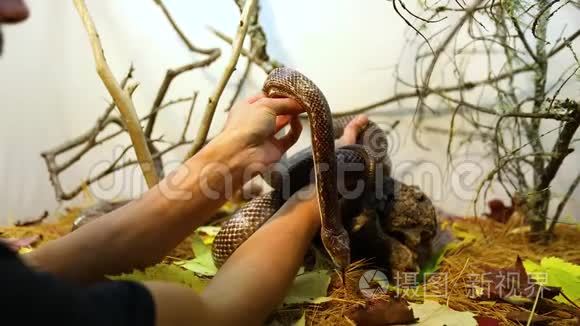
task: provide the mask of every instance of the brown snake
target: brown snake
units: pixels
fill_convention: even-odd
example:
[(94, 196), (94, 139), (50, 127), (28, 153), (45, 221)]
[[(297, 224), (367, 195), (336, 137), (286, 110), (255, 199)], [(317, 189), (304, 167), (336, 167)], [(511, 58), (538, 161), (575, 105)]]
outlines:
[[(312, 157), (303, 153), (295, 155), (284, 171), (285, 177), (275, 177), (270, 181), (273, 191), (255, 198), (238, 210), (231, 219), (224, 223), (214, 242), (212, 252), (215, 263), (219, 268), (232, 253), (276, 212), (290, 195), (309, 182), (309, 176), (313, 163), (316, 187), (321, 219), (321, 239), (326, 250), (337, 267), (346, 268), (350, 262), (350, 243), (349, 236), (342, 223), (339, 206), (339, 194), (337, 182), (337, 160), (341, 163), (359, 163), (364, 166), (363, 170), (349, 174), (348, 179), (352, 179), (352, 174), (357, 179), (362, 179), (366, 181), (364, 188), (368, 190), (373, 186), (375, 173), (379, 163), (386, 159), (387, 144), (385, 135), (376, 124), (370, 122), (358, 137), (358, 145), (352, 145), (335, 150), (334, 140), (342, 134), (342, 129), (349, 120), (345, 119), (333, 120), (326, 98), (315, 84), (297, 71), (287, 68), (277, 68), (268, 75), (263, 87), (265, 95), (272, 98), (286, 97), (294, 99), (304, 108), (307, 113), (311, 129)], [(289, 179), (293, 185), (284, 186), (282, 179)], [(295, 178), (303, 181), (294, 182)]]

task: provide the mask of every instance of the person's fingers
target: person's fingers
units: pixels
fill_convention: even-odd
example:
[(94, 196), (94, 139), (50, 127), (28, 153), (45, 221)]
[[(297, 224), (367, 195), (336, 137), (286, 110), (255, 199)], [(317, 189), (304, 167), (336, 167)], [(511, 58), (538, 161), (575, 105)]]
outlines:
[(291, 115), (281, 115), (276, 117), (276, 124), (274, 133), (276, 133), (280, 131), (283, 128), (288, 125), (289, 122), (291, 121), (292, 117)]
[(277, 146), (281, 151), (282, 153), (285, 152), (297, 142), (299, 138), (302, 131), (302, 125), (298, 116), (294, 116), (290, 122), (290, 131), (285, 135), (279, 139), (275, 140)]
[(344, 129), (343, 134), (338, 141), (341, 146), (355, 144), (357, 137), (360, 132), (368, 123), (368, 117), (365, 115), (358, 115), (350, 121)]
[(248, 104), (252, 104), (259, 100), (260, 99), (265, 97), (265, 94), (261, 93), (260, 93), (253, 95), (246, 99), (246, 101)]
[(304, 112), (304, 108), (298, 104), (295, 100), (288, 98), (270, 98), (264, 97), (257, 100), (254, 104), (266, 107), (270, 110), (276, 115), (296, 115)]

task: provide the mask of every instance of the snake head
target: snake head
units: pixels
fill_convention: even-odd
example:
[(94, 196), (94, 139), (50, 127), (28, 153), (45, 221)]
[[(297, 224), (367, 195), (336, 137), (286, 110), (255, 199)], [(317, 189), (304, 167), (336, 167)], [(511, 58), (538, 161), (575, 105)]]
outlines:
[(350, 262), (350, 241), (348, 233), (344, 229), (339, 233), (333, 233), (332, 231), (322, 227), (321, 232), (321, 238), (324, 246), (326, 250), (329, 254), (331, 258), (335, 265), (342, 270), (344, 270), (349, 266)]

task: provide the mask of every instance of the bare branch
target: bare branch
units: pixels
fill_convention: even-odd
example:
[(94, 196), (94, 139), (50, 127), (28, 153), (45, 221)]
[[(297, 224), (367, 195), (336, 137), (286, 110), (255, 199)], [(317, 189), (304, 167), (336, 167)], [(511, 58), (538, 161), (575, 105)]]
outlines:
[(531, 47), (531, 46), (525, 36), (519, 24), (519, 23), (515, 17), (511, 17), (511, 20), (518, 35), (518, 36), (525, 48), (528, 53), (537, 64), (539, 61)]
[(251, 68), (252, 61), (248, 59), (244, 68), (242, 75), (239, 80), (237, 85), (236, 90), (230, 101), (230, 102), (229, 106), (224, 110), (227, 112), (233, 107), (236, 102), (247, 79), (249, 75)]
[[(485, 0), (478, 0), (470, 7), (466, 9), (464, 14), (455, 26), (449, 33), (445, 39), (439, 47), (434, 52), (433, 57), (425, 75), (422, 86), (424, 93), (426, 89), (428, 89), (431, 77), (435, 67), (441, 55), (450, 43), (455, 37), (464, 24), (474, 13), (478, 7)], [(417, 107), (416, 111), (420, 111), (423, 103), (423, 98), (421, 95), (418, 99)]]
[(130, 137), (142, 171), (149, 187), (153, 187), (159, 181), (153, 164), (153, 160), (150, 153), (145, 136), (141, 127), (132, 101), (128, 93), (120, 87), (109, 67), (104, 56), (104, 53), (96, 29), (83, 0), (74, 0), (75, 6), (82, 20), (90, 41), (93, 51), (97, 72), (109, 92), (113, 98), (120, 112)]
[(249, 26), (248, 21), (253, 16), (256, 6), (257, 0), (247, 0), (244, 5), (244, 9), (241, 16), (240, 25), (237, 32), (235, 40), (232, 46), (232, 54), (224, 72), (214, 92), (208, 101), (196, 139), (187, 157), (191, 157), (202, 147), (206, 140), (216, 108), (222, 93), (233, 72), (235, 69)]
[[(255, 10), (252, 16), (249, 20), (248, 33), (250, 40), (250, 52), (257, 60), (265, 62), (270, 62), (270, 58), (267, 52), (267, 40), (266, 35), (262, 27), (259, 22), (259, 15), (261, 7), (259, 1), (257, 1)], [(234, 0), (239, 9), (241, 15), (243, 11), (243, 7), (244, 1), (240, 0)]]
[(580, 36), (580, 29), (575, 32), (566, 38), (565, 39), (563, 43), (557, 46), (556, 46), (549, 52), (548, 57), (552, 57), (566, 47), (570, 45), (573, 40)]
[[(532, 226), (532, 234), (545, 233), (546, 217), (551, 196), (550, 186), (564, 159), (572, 150), (571, 146), (580, 123), (580, 115), (577, 101), (556, 99), (565, 85), (571, 83), (579, 68), (566, 69), (554, 84), (547, 85), (548, 67), (550, 59), (568, 47), (575, 59), (577, 57), (571, 43), (580, 36), (580, 29), (565, 38), (561, 36), (551, 49), (547, 49), (546, 32), (550, 18), (563, 7), (573, 2), (569, 0), (539, 0), (523, 9), (520, 2), (480, 1), (467, 1), (455, 0), (433, 8), (426, 6), (431, 18), (444, 11), (456, 11), (461, 13), (433, 52), (426, 51), (427, 41), (421, 42), (416, 50), (413, 81), (408, 81), (395, 74), (396, 88), (400, 85), (411, 88), (406, 92), (395, 91), (393, 96), (369, 105), (339, 114), (354, 114), (370, 110), (380, 106), (412, 98), (418, 98), (415, 113), (418, 117), (417, 126), (426, 108), (431, 111), (431, 103), (424, 103), (429, 96), (439, 101), (452, 115), (447, 133), (449, 138), (447, 152), (449, 156), (453, 153), (451, 146), (455, 133), (456, 118), (462, 117), (473, 129), (473, 133), (480, 135), (479, 140), (492, 144), (495, 167), (483, 180), (474, 199), (474, 204), (479, 200), (480, 192), (484, 190), (484, 200), (492, 183), (499, 183), (508, 195), (513, 198), (517, 193), (526, 194), (525, 201), (528, 221)], [(463, 82), (464, 69), (474, 62), (469, 59), (475, 55), (484, 55), (487, 60), (487, 78), (476, 82)], [(447, 87), (435, 87), (430, 85), (431, 76), (436, 72), (439, 67), (444, 78), (452, 76), (458, 81), (455, 85)], [(533, 73), (533, 94), (529, 95), (520, 86), (516, 76), (524, 73)], [(545, 149), (543, 137), (550, 133), (556, 134), (556, 142), (552, 149)], [(555, 120), (559, 122), (559, 126), (543, 133), (545, 120)], [(475, 15), (482, 15), (495, 25), (489, 30), (479, 22)], [(496, 95), (497, 100), (489, 103), (481, 102), (482, 96), (489, 96), (490, 92)], [(392, 0), (396, 10), (402, 0)], [(461, 30), (467, 30), (467, 39), (459, 34)], [(498, 62), (502, 64), (498, 75), (495, 71)], [(459, 9), (446, 7), (451, 3), (455, 3)], [(469, 146), (468, 140), (459, 146)], [(467, 139), (479, 139), (471, 135)], [(552, 99), (546, 96), (553, 93)]]
[(549, 233), (553, 233), (555, 226), (557, 223), (565, 206), (580, 183), (580, 173), (579, 173), (569, 187), (566, 193), (563, 198), (558, 205), (554, 216), (552, 219), (551, 223), (548, 230)]
[[(171, 84), (175, 78), (181, 74), (191, 70), (208, 66), (219, 58), (222, 52), (218, 50), (214, 52), (206, 58), (202, 60), (195, 62), (173, 69), (167, 70), (164, 78), (159, 88), (151, 108), (151, 113), (156, 112), (158, 108), (161, 104), (164, 99), (167, 92)], [(152, 114), (154, 115), (149, 119), (145, 129), (145, 133), (146, 137), (151, 138), (154, 126), (156, 122), (156, 114)]]
[(190, 123), (193, 112), (196, 102), (198, 95), (198, 91), (194, 91), (194, 93), (192, 97), (191, 103), (186, 119), (185, 123), (180, 140), (183, 142), (187, 141), (186, 140), (186, 134), (189, 128)]
[[(189, 40), (185, 34), (177, 24), (162, 0), (153, 0), (161, 9), (164, 15), (174, 30), (187, 48), (192, 52), (194, 52), (207, 55), (208, 57), (203, 60), (196, 62), (174, 69), (167, 70), (165, 77), (158, 90), (154, 101), (151, 108), (150, 112), (154, 112), (161, 104), (172, 82), (178, 75), (194, 69), (205, 67), (217, 60), (221, 55), (221, 50), (218, 48), (205, 49), (197, 47)], [(157, 116), (154, 114), (148, 121), (145, 130), (145, 135), (147, 138), (151, 138), (156, 120)]]
[[(543, 42), (548, 42), (542, 37), (538, 36), (536, 31), (537, 27), (540, 22), (543, 15), (554, 5), (561, 0), (553, 0), (548, 4), (541, 9), (535, 18), (532, 27), (532, 33), (535, 38)], [(547, 17), (545, 20), (547, 21)]]
[[(270, 73), (274, 69), (278, 67), (282, 67), (283, 65), (276, 61), (271, 60), (267, 61), (264, 61), (252, 55), (249, 50), (242, 48), (241, 50), (241, 54), (250, 60), (255, 64), (261, 68), (265, 73)], [(212, 31), (217, 37), (231, 45), (233, 44), (232, 38), (221, 32), (209, 26), (210, 31)]]
[(555, 176), (559, 168), (566, 156), (572, 152), (572, 149), (568, 147), (576, 131), (580, 125), (580, 109), (578, 103), (576, 103), (576, 108), (573, 114), (573, 119), (565, 123), (552, 150), (555, 156), (546, 165), (544, 173), (541, 174), (540, 182), (536, 187), (537, 190), (544, 189), (548, 187)]
[(359, 108), (352, 109), (334, 114), (336, 116), (342, 116), (354, 114), (358, 114), (399, 101), (421, 96), (426, 99), (429, 95), (449, 92), (453, 92), (471, 90), (479, 86), (492, 84), (496, 82), (510, 78), (514, 75), (527, 72), (531, 72), (533, 68), (529, 66), (527, 66), (502, 74), (481, 80), (466, 82), (460, 85), (432, 88), (426, 88), (421, 91), (417, 90), (412, 92), (400, 93), (386, 99), (375, 102)]
[(200, 48), (194, 45), (187, 37), (179, 27), (173, 18), (171, 14), (167, 8), (162, 0), (153, 0), (161, 9), (163, 13), (171, 25), (182, 41), (190, 51), (195, 52), (202, 54), (210, 55), (214, 54), (216, 51), (220, 50), (215, 48), (210, 49), (206, 49)]
[[(394, 10), (401, 19), (412, 29), (424, 40), (433, 53), (434, 53), (433, 49), (430, 44), (429, 40), (427, 39), (423, 33), (422, 33), (405, 18), (398, 9), (397, 6), (397, 0), (392, 0), (392, 5)], [(401, 1), (400, 3), (402, 4), (403, 8), (409, 12), (406, 8), (406, 7)]]
[[(78, 137), (41, 154), (45, 161), (49, 173), (49, 177), (55, 191), (55, 195), (58, 201), (71, 199), (79, 193), (77, 192), (65, 192), (59, 178), (60, 174), (77, 162), (87, 153), (93, 149), (118, 136), (126, 132), (126, 130), (120, 118), (115, 116), (108, 116), (114, 105), (112, 104), (106, 108), (105, 112), (97, 121), (95, 126)], [(74, 149), (84, 144), (84, 146), (65, 161), (59, 164), (56, 161), (57, 156)], [(169, 101), (160, 106), (153, 114), (154, 114), (174, 104), (189, 101), (193, 98), (189, 97)], [(120, 129), (100, 138), (97, 137), (107, 129), (105, 128), (110, 124), (117, 125)], [(151, 113), (139, 119), (141, 123), (146, 121), (152, 117)], [(161, 156), (156, 154), (151, 154), (155, 162), (161, 162)], [(83, 183), (75, 189), (81, 189), (89, 184)], [(123, 86), (130, 75), (127, 75), (121, 83)], [(186, 140), (183, 144), (192, 142)], [(134, 70), (131, 66), (130, 73)]]

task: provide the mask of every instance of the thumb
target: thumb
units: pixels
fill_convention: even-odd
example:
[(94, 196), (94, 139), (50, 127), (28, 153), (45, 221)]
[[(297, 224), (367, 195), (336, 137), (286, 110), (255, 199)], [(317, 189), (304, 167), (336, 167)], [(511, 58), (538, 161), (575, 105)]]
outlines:
[(344, 129), (343, 134), (338, 141), (339, 146), (351, 145), (356, 143), (357, 136), (360, 132), (368, 123), (368, 117), (365, 115), (358, 115), (350, 121)]

